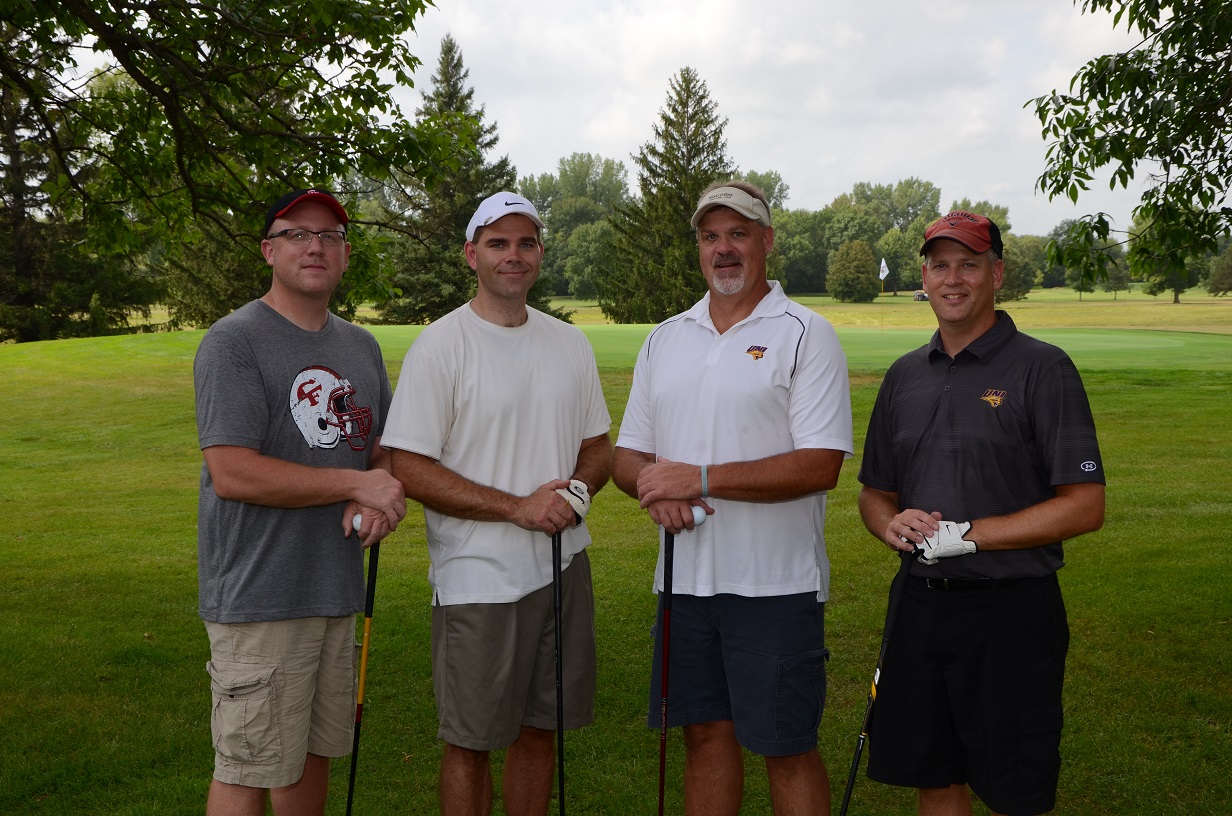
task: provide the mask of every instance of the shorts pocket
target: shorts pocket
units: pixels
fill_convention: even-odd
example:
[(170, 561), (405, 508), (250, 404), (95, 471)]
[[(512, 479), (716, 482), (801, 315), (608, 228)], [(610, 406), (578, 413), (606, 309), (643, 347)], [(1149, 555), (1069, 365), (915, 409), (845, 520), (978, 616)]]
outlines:
[(1039, 792), (1054, 793), (1058, 782), (1061, 760), (1059, 749), (1063, 725), (1063, 709), (1059, 706), (1038, 706), (1025, 709), (1020, 714), (1021, 744), (1016, 775), (1016, 787), (1025, 794)]
[(210, 676), (213, 701), (211, 728), (214, 747), (218, 754), (238, 763), (249, 764), (277, 763), (281, 758), (281, 736), (275, 704), (276, 696), (273, 681), (275, 667), (256, 664), (214, 660), (207, 663), (206, 669)]
[(826, 691), (825, 663), (829, 656), (828, 650), (820, 649), (779, 658), (775, 708), (775, 730), (777, 739), (792, 739), (816, 733), (820, 724)]

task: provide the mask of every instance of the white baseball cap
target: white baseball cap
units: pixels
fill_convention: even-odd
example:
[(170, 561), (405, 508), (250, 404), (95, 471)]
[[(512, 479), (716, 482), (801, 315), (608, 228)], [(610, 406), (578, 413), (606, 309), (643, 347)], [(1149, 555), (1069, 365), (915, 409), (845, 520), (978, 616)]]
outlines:
[(530, 218), (541, 231), (545, 227), (532, 203), (524, 197), (510, 192), (499, 192), (482, 201), (467, 225), (466, 236), (467, 241), (473, 241), (477, 230), (494, 222), (507, 215), (520, 214)]

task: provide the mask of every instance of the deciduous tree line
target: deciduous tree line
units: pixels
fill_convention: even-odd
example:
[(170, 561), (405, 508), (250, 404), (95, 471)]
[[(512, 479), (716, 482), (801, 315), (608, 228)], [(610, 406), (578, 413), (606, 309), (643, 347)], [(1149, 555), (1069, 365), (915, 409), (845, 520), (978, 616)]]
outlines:
[[(760, 185), (771, 199), (777, 236), (770, 271), (792, 293), (822, 293), (854, 302), (920, 287), (918, 248), (926, 225), (941, 213), (941, 191), (928, 181), (910, 177), (891, 184), (859, 183), (818, 212), (789, 208), (789, 184), (774, 170), (742, 170), (727, 153), (724, 118), (699, 73), (686, 66), (669, 79), (665, 104), (629, 168), (620, 160), (580, 152), (561, 158), (555, 172), (519, 178), (508, 156), (499, 156), (497, 126), (476, 101), (458, 44), (447, 36), (421, 106), (409, 117), (393, 101), (394, 86), (411, 86), (418, 63), (404, 37), (426, 5), (422, 0), (279, 0), (221, 5), (184, 0), (68, 1), (5, 3), (0, 34), (0, 340), (32, 340), (107, 333), (150, 321), (152, 306), (165, 306), (168, 327), (204, 325), (265, 291), (267, 271), (257, 246), (265, 203), (290, 187), (329, 182), (353, 211), (351, 268), (334, 306), (351, 317), (360, 303), (375, 303), (380, 322), (424, 323), (469, 300), (475, 282), (460, 250), (465, 224), (482, 197), (512, 187), (534, 201), (547, 223), (545, 264), (531, 303), (549, 311), (553, 295), (592, 299), (616, 322), (655, 322), (687, 307), (705, 291), (688, 216), (705, 185), (734, 175)], [(1137, 49), (1093, 61), (1080, 71), (1070, 92), (1034, 100), (1049, 147), (1040, 189), (1076, 199), (1097, 168), (1113, 167), (1113, 183), (1125, 184), (1144, 161), (1163, 167), (1123, 236), (1101, 214), (1060, 224), (1049, 236), (1015, 235), (1006, 209), (990, 202), (953, 201), (947, 209), (973, 209), (994, 217), (1006, 236), (1004, 300), (1022, 298), (1035, 286), (1124, 290), (1132, 273), (1153, 293), (1179, 293), (1203, 279), (1215, 295), (1232, 290), (1227, 191), (1231, 187), (1232, 3), (1180, 4), (1085, 0), (1082, 9), (1108, 8), (1145, 36)], [(106, 57), (101, 69), (78, 72), (74, 67)], [(890, 275), (877, 277), (883, 258)]]

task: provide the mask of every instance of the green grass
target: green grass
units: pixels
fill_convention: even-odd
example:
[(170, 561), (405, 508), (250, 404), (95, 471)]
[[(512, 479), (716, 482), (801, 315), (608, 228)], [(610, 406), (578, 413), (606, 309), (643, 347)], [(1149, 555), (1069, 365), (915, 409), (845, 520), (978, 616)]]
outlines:
[[(201, 812), (211, 770), (208, 721), (207, 642), (196, 612), (195, 518), (200, 460), (193, 417), (191, 365), (200, 332), (0, 346), (0, 369), (11, 383), (9, 420), (0, 433), (0, 704), (0, 814), (172, 814)], [(1232, 554), (1232, 428), (1232, 304), (1222, 299), (1204, 306), (1224, 316), (1191, 332), (1172, 331), (1193, 309), (1145, 299), (1141, 307), (1176, 309), (1148, 331), (1092, 328), (1125, 318), (1124, 300), (1086, 296), (1082, 308), (1011, 305), (1018, 323), (1069, 349), (1082, 369), (1097, 419), (1110, 484), (1107, 526), (1070, 544), (1062, 576), (1072, 627), (1059, 814), (1232, 813)], [(568, 736), (568, 806), (576, 814), (648, 814), (656, 809), (657, 732), (644, 727), (656, 533), (634, 502), (610, 487), (598, 496), (592, 516), (600, 670), (596, 725)], [(382, 549), (356, 812), (368, 814), (434, 814), (438, 745), (428, 659), (429, 595), (422, 515), (416, 508)], [(827, 619), (830, 697), (820, 733), (836, 793), (841, 793), (878, 644), (892, 560), (862, 529), (855, 507), (859, 458), (849, 461), (831, 498), (827, 529), (834, 579)], [(861, 321), (884, 307), (817, 304), (838, 327), (850, 361), (858, 451), (881, 373), (894, 357), (928, 339), (930, 310), (901, 297), (885, 306), (885, 326)], [(613, 418), (622, 414), (633, 358), (649, 327), (582, 323), (596, 349)], [(852, 814), (914, 814), (914, 796), (860, 779)], [(393, 373), (417, 332), (415, 328), (375, 327)], [(761, 764), (749, 757), (745, 814), (770, 812)], [(678, 813), (682, 743), (674, 732), (670, 744), (672, 801)], [(348, 762), (336, 762), (329, 813), (342, 813)]]

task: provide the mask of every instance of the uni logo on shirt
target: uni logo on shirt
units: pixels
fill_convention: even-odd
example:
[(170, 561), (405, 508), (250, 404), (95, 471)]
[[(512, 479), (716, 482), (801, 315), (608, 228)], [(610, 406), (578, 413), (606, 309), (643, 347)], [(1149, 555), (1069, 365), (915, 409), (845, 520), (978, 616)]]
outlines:
[(994, 408), (999, 407), (1003, 402), (1006, 396), (1006, 391), (1000, 390), (988, 389), (980, 399), (986, 402)]
[(745, 352), (756, 360), (761, 360), (767, 350), (767, 347), (754, 345), (749, 347)]

